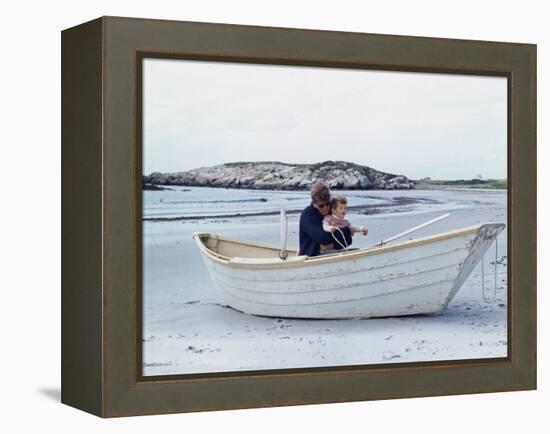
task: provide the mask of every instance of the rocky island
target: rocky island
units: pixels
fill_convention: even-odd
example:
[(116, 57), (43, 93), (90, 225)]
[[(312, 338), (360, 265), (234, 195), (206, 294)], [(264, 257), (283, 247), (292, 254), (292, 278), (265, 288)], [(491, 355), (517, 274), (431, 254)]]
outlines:
[(244, 189), (273, 190), (308, 190), (314, 181), (321, 181), (327, 184), (332, 190), (409, 189), (414, 189), (415, 182), (402, 175), (397, 175), (379, 171), (370, 167), (343, 161), (327, 161), (313, 164), (294, 164), (279, 162), (237, 162), (199, 168), (181, 172), (165, 173), (156, 172), (143, 176), (143, 189), (155, 189), (159, 186), (175, 185), (180, 186), (197, 186)]

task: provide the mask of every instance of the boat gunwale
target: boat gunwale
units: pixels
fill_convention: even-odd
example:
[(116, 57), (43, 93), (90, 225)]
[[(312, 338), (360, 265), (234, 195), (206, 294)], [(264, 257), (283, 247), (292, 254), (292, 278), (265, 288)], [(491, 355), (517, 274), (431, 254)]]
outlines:
[[(479, 224), (443, 233), (406, 241), (395, 244), (377, 245), (367, 248), (356, 250), (342, 252), (324, 256), (306, 257), (302, 260), (290, 260), (284, 261), (274, 257), (272, 263), (266, 262), (260, 264), (248, 263), (239, 263), (231, 262), (232, 257), (225, 256), (217, 253), (211, 250), (202, 242), (201, 238), (206, 236), (211, 237), (215, 236), (221, 241), (225, 241), (249, 246), (267, 248), (273, 250), (280, 251), (279, 247), (273, 244), (250, 242), (244, 240), (240, 240), (207, 232), (197, 232), (193, 233), (193, 237), (201, 252), (210, 259), (214, 261), (229, 267), (249, 269), (284, 268), (319, 265), (329, 263), (346, 261), (364, 257), (408, 248), (440, 241), (465, 235), (479, 231), (482, 226), (495, 224), (500, 225), (505, 225), (502, 223), (487, 223), (483, 224)], [(285, 249), (290, 252), (296, 252), (296, 249)]]

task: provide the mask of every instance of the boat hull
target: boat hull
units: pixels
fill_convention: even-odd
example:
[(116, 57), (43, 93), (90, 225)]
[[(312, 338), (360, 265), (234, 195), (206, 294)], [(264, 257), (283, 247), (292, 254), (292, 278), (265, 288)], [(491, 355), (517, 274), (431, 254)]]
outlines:
[[(321, 257), (310, 258), (297, 256), (294, 250), (286, 260), (279, 259), (276, 246), (268, 246), (263, 251), (261, 245), (254, 244), (249, 252), (246, 243), (224, 238), (215, 238), (210, 234), (194, 234), (195, 240), (201, 251), (209, 272), (217, 287), (223, 304), (248, 314), (276, 317), (330, 319), (383, 317), (422, 314), (436, 314), (444, 310), (504, 226), (500, 224), (486, 224), (474, 227), (413, 241)], [(214, 245), (219, 245), (220, 239), (225, 243), (217, 252)], [(231, 247), (230, 242), (243, 243), (241, 250), (237, 244)], [(231, 256), (233, 252), (244, 256)]]

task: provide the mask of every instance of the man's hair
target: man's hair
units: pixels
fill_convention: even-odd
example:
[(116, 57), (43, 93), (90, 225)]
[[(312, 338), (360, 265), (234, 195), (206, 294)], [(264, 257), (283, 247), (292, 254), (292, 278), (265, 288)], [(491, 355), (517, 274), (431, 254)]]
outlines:
[(310, 191), (312, 200), (316, 203), (322, 201), (325, 203), (330, 203), (331, 199), (330, 191), (327, 185), (321, 182), (317, 181), (312, 186)]
[(340, 204), (347, 205), (347, 201), (346, 197), (339, 195), (335, 195), (337, 196), (333, 196), (331, 200), (331, 206), (334, 208), (338, 206)]

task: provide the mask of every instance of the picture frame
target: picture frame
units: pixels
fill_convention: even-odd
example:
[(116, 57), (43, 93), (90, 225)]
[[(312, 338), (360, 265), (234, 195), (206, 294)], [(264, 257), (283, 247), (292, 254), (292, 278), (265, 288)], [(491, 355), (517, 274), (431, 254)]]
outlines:
[[(62, 403), (102, 417), (109, 417), (384, 399), (536, 389), (536, 45), (529, 44), (433, 38), (114, 17), (103, 17), (62, 31)], [(141, 373), (141, 272), (141, 175), (141, 63), (144, 58), (184, 59), (303, 66), (497, 76), (507, 77), (508, 83), (508, 312), (508, 354), (506, 358), (319, 368), (310, 368), (143, 377)]]

